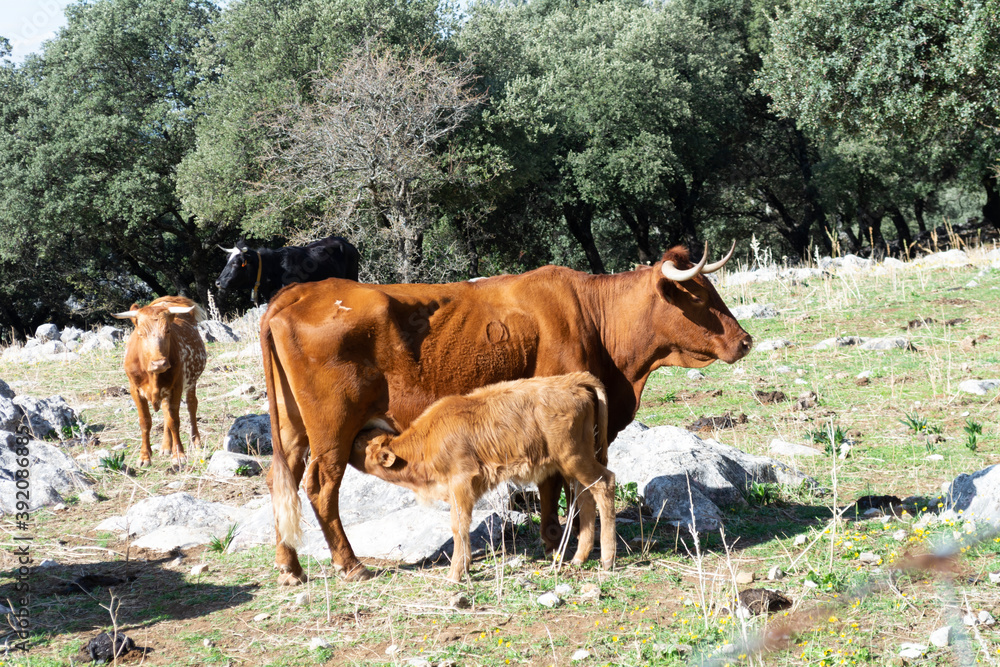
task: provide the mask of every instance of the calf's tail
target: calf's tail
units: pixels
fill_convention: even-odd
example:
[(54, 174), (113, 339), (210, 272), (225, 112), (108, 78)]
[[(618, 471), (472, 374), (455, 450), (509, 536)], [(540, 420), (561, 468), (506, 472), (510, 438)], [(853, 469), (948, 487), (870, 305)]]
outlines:
[[(301, 506), (297, 486), (282, 446), (278, 406), (278, 391), (287, 389), (287, 383), (283, 382), (284, 372), (279, 359), (275, 353), (272, 334), (269, 324), (269, 318), (265, 315), (261, 323), (260, 338), (270, 414), (273, 453), (271, 477), (271, 495), (276, 527), (284, 544), (294, 549), (300, 544), (302, 536), (301, 525)], [(286, 400), (293, 399), (289, 395)]]

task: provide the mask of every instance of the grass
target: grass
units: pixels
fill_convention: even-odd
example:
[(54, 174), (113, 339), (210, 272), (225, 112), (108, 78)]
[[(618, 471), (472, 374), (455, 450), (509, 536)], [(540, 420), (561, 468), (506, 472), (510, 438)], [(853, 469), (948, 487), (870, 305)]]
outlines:
[[(538, 546), (537, 527), (530, 521), (504, 549), (474, 561), (471, 581), (458, 585), (445, 582), (446, 567), (369, 562), (379, 575), (369, 582), (346, 583), (324, 562), (302, 558), (311, 579), (303, 588), (277, 588), (271, 546), (226, 555), (223, 544), (185, 550), (183, 557), (139, 551), (113, 534), (94, 532), (94, 525), (151, 495), (183, 491), (202, 498), (238, 506), (268, 493), (262, 476), (213, 482), (203, 472), (235, 416), (263, 412), (261, 399), (227, 395), (240, 384), (264, 385), (257, 355), (219, 359), (256, 343), (252, 326), (243, 326), (241, 344), (210, 344), (208, 369), (199, 384), (201, 448), (190, 447), (184, 410), (180, 428), (192, 469), (177, 474), (154, 445), (153, 467), (138, 469), (138, 421), (129, 396), (105, 390), (126, 387), (119, 351), (93, 353), (70, 365), (0, 365), (0, 374), (20, 395), (61, 395), (81, 412), (90, 434), (67, 451), (72, 457), (124, 444), (123, 462), (136, 471), (135, 477), (103, 474), (97, 463), (91, 471), (101, 502), (33, 514), (34, 555), (55, 559), (58, 567), (33, 571), (33, 650), (11, 664), (51, 665), (83, 662), (78, 651), (90, 637), (112, 626), (108, 588), (74, 595), (59, 591), (81, 573), (136, 575), (114, 589), (118, 627), (150, 651), (144, 665), (404, 664), (412, 659), (455, 665), (568, 665), (578, 648), (591, 654), (581, 665), (680, 665), (698, 661), (761, 665), (881, 665), (893, 663), (903, 641), (929, 644), (928, 634), (946, 622), (953, 604), (998, 612), (1000, 589), (985, 574), (1000, 571), (1000, 541), (977, 541), (963, 517), (921, 526), (923, 515), (936, 509), (934, 500), (913, 507), (905, 520), (875, 518), (849, 522), (834, 518), (834, 510), (865, 494), (936, 498), (942, 483), (1000, 461), (1000, 435), (996, 399), (957, 393), (961, 379), (997, 377), (1000, 360), (999, 272), (974, 267), (829, 277), (797, 284), (767, 283), (722, 288), (727, 303), (775, 303), (781, 317), (743, 323), (757, 340), (784, 337), (796, 345), (771, 352), (755, 352), (735, 365), (713, 364), (699, 381), (688, 380), (685, 368), (659, 368), (650, 377), (637, 418), (649, 425), (686, 425), (701, 417), (746, 413), (747, 422), (705, 435), (753, 454), (766, 455), (772, 438), (806, 444), (823, 432), (834, 447), (851, 441), (851, 457), (804, 457), (787, 461), (832, 492), (826, 495), (762, 484), (747, 488), (748, 506), (727, 509), (725, 533), (702, 533), (697, 546), (688, 533), (657, 523), (638, 509), (638, 490), (621, 486), (616, 493), (621, 543), (617, 570), (553, 568)], [(753, 584), (781, 588), (795, 605), (787, 613), (743, 619), (734, 611), (735, 572), (754, 572), (760, 581), (773, 566), (787, 573), (781, 581)], [(908, 337), (918, 351), (811, 350), (821, 339), (847, 335)], [(954, 544), (960, 576), (909, 568), (890, 579), (883, 574), (939, 544)], [(740, 658), (740, 639), (761, 633), (765, 626), (789, 625), (789, 641), (767, 656)], [(979, 629), (968, 649), (983, 665), (998, 664), (998, 635), (995, 627)], [(556, 610), (541, 609), (533, 599), (563, 583), (572, 588)], [(9, 537), (0, 582), (9, 598), (15, 561)], [(934, 323), (904, 332), (901, 328), (917, 317), (968, 320), (953, 327)], [(930, 648), (925, 664), (959, 664), (951, 649)], [(790, 401), (762, 404), (756, 391), (782, 391)], [(930, 460), (923, 437), (933, 427), (942, 435)], [(469, 610), (452, 610), (447, 601), (459, 591), (472, 602)], [(816, 394), (816, 406), (800, 409), (795, 398), (806, 391)], [(191, 565), (209, 563), (209, 572), (192, 578)], [(600, 598), (583, 595), (584, 584), (597, 584)], [(313, 637), (323, 637), (329, 648), (309, 650)], [(311, 603), (295, 607), (295, 595), (308, 591)], [(969, 350), (961, 340), (991, 335)], [(863, 552), (876, 555), (875, 563), (861, 562)], [(978, 287), (964, 287), (975, 275)]]

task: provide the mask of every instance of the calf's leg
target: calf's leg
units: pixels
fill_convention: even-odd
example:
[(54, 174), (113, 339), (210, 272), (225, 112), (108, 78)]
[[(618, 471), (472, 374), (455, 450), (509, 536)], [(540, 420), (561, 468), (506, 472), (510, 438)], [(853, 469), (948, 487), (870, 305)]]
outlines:
[(200, 447), (201, 443), (197, 420), (197, 414), (198, 400), (196, 394), (196, 387), (192, 385), (188, 390), (186, 396), (186, 402), (191, 428), (191, 443), (193, 447)]
[(449, 572), (448, 579), (454, 582), (460, 582), (463, 576), (469, 569), (471, 561), (471, 550), (470, 533), (471, 515), (476, 500), (469, 491), (470, 487), (461, 481), (451, 484), (450, 494), (451, 498), (451, 523), (454, 544), (451, 568)]
[(130, 392), (137, 409), (139, 418), (141, 437), (140, 460), (140, 467), (151, 466), (151, 447), (150, 443), (151, 417), (148, 401), (141, 395), (136, 387), (130, 384)]
[[(571, 562), (571, 565), (582, 566), (589, 557), (593, 547), (596, 513), (594, 499), (589, 490), (585, 491), (582, 486), (577, 489), (576, 496), (576, 502), (580, 510), (579, 521), (578, 548)], [(567, 525), (570, 519), (567, 518)]]

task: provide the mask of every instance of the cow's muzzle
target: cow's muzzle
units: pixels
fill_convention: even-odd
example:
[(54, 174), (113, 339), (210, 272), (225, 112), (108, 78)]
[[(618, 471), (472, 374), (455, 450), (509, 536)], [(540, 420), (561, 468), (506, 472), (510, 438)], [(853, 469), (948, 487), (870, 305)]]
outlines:
[(147, 368), (147, 372), (153, 374), (158, 374), (170, 369), (170, 362), (166, 359), (155, 360), (150, 361)]

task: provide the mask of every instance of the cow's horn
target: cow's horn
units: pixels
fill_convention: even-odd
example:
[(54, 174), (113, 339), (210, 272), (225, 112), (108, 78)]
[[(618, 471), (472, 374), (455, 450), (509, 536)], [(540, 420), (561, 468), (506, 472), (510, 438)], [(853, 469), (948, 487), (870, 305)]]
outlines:
[(217, 247), (225, 252), (229, 254), (238, 253), (240, 252), (238, 248), (237, 247), (229, 248), (225, 248), (222, 246), (217, 244)]
[(175, 314), (184, 314), (189, 313), (197, 307), (193, 305), (189, 307), (182, 307), (176, 306), (168, 307), (168, 312)]
[(709, 274), (719, 270), (731, 259), (735, 249), (735, 241), (734, 239), (730, 250), (723, 259), (711, 264), (707, 264), (703, 269), (701, 273), (704, 274)]
[(662, 262), (661, 271), (665, 278), (679, 282), (690, 280), (701, 272), (706, 263), (709, 251), (707, 242), (706, 241), (703, 255), (700, 262), (695, 266), (687, 270), (681, 270), (677, 269), (673, 262), (669, 260)]
[(135, 310), (126, 311), (112, 314), (112, 317), (119, 319), (132, 319), (136, 317), (139, 312)]

